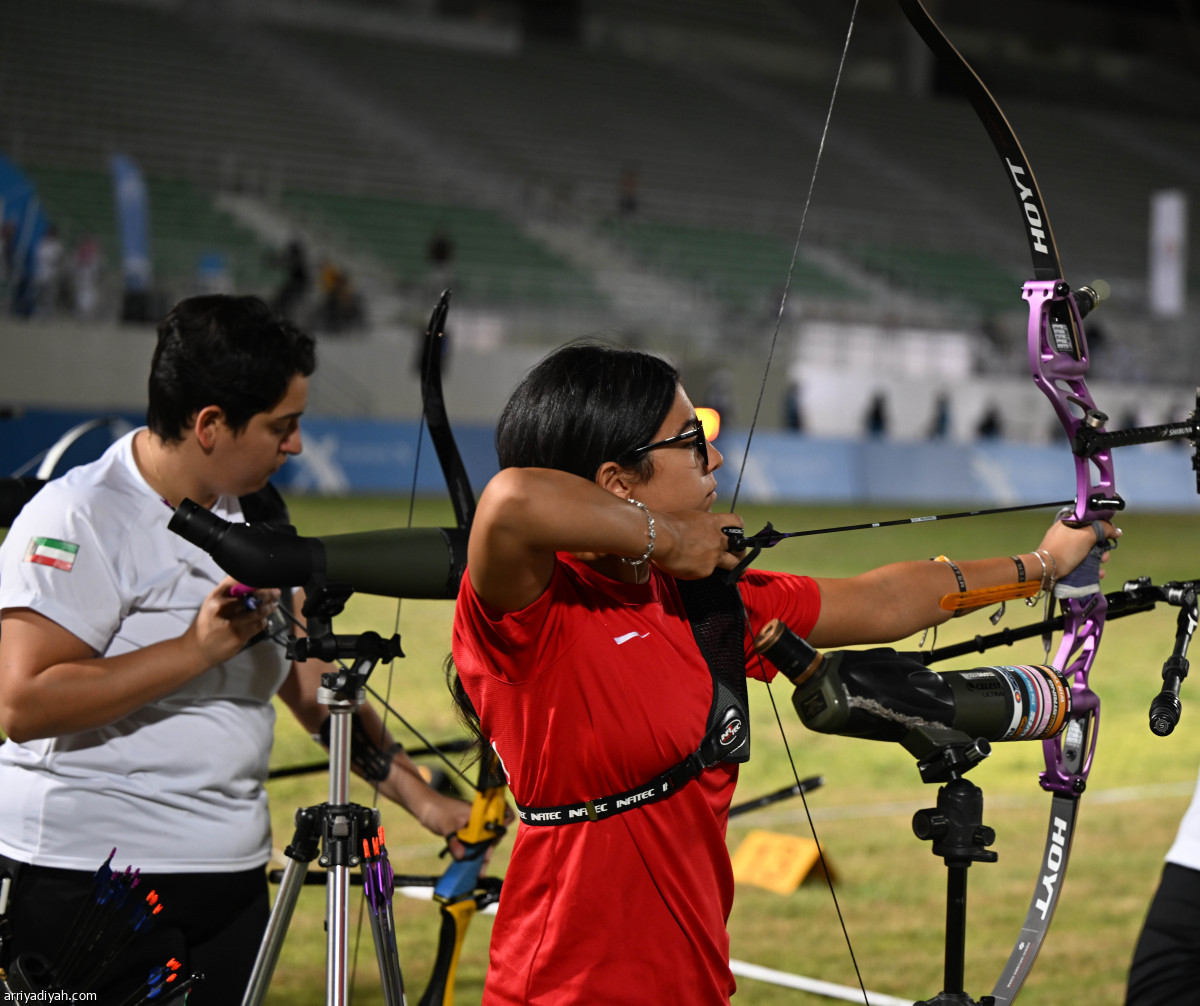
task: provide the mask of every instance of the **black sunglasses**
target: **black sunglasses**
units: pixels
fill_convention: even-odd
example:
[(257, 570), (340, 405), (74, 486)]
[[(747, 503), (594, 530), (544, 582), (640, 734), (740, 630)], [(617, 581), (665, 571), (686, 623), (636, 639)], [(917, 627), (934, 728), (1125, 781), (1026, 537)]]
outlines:
[(695, 427), (677, 435), (644, 446), (628, 452), (624, 457), (632, 458), (654, 449), (674, 444), (690, 439), (695, 439), (698, 452), (704, 470), (707, 471), (709, 467), (708, 445), (702, 425), (698, 423)]

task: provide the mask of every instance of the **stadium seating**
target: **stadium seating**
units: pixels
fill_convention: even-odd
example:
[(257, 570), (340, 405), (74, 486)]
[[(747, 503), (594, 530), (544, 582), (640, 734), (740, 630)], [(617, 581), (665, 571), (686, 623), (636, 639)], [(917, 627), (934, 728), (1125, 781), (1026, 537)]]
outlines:
[[(129, 152), (151, 179), (158, 275), (181, 292), (195, 285), (198, 262), (210, 252), (223, 258), (237, 288), (265, 292), (272, 278), (263, 263), (268, 236), (252, 236), (207, 205), (223, 190), (252, 195), (349, 253), (371, 256), (390, 285), (416, 283), (432, 229), (445, 223), (454, 233), (459, 287), (486, 304), (572, 304), (603, 313), (609, 304), (582, 263), (542, 244), (532, 223), (548, 220), (613, 244), (632, 264), (691, 284), (738, 312), (780, 287), (802, 218), (806, 231), (796, 280), (812, 306), (838, 315), (854, 308), (886, 319), (921, 306), (971, 324), (1020, 300), (1006, 293), (1029, 266), (1004, 173), (971, 111), (960, 99), (916, 97), (878, 86), (878, 63), (851, 61), (810, 201), (808, 190), (830, 96), (829, 3), (803, 7), (762, 0), (730, 21), (729, 7), (707, 1), (604, 5), (592, 34), (627, 32), (728, 33), (748, 45), (791, 45), (811, 63), (791, 75), (753, 73), (697, 58), (679, 62), (629, 55), (631, 46), (534, 42), (456, 48), (404, 39), (404, 32), (359, 31), (351, 4), (341, 29), (286, 15), (286, 4), (271, 5), (274, 21), (207, 11), (205, 6), (78, 0), (8, 0), (0, 42), (5, 88), (4, 150), (44, 186), (46, 203), (75, 230), (100, 233), (115, 260), (102, 171), (111, 151)], [(1197, 184), (1193, 123), (1007, 98), (1003, 102), (1037, 171), (1069, 274), (1082, 282), (1102, 275), (1138, 308), (1144, 299), (1147, 200), (1157, 188)], [(636, 211), (620, 213), (621, 178), (636, 174)], [(1200, 289), (1200, 256), (1192, 256), (1192, 286)], [(385, 5), (372, 4), (362, 16), (382, 17)]]

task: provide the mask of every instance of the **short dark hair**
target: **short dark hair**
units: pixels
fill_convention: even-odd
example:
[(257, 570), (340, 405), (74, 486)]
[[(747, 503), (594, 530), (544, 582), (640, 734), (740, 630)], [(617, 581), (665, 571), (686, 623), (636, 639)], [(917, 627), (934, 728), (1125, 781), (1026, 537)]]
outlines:
[[(679, 376), (677, 368), (655, 355), (595, 341), (572, 343), (553, 352), (533, 368), (517, 386), (503, 410), (497, 426), (496, 446), (500, 467), (542, 467), (566, 471), (591, 480), (604, 462), (626, 460), (630, 452), (652, 441), (674, 402)], [(653, 467), (653, 459), (645, 455), (635, 461), (622, 463), (646, 476)]]
[(180, 441), (190, 421), (200, 410), (211, 405), (219, 406), (233, 432), (241, 432), (255, 414), (270, 410), (282, 400), (294, 375), (310, 376), (315, 368), (315, 340), (287, 321), (278, 317), (256, 296), (217, 295), (196, 296), (178, 302), (159, 325), (148, 385), (147, 425), (155, 434), (168, 441)]

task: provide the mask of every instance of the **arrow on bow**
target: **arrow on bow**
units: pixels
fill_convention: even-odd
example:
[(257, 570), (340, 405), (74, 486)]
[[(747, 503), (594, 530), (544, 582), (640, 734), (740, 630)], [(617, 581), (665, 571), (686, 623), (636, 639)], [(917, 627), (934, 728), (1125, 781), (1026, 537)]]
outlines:
[(746, 536), (741, 528), (732, 527), (723, 529), (730, 542), (729, 551), (739, 552), (749, 548), (768, 548), (790, 538), (905, 525), (968, 517), (1006, 513), (1047, 508), (1061, 508), (1074, 505), (1074, 500), (1064, 500), (921, 516), (915, 516), (814, 529), (785, 532), (777, 531), (770, 522), (760, 531), (753, 535)]

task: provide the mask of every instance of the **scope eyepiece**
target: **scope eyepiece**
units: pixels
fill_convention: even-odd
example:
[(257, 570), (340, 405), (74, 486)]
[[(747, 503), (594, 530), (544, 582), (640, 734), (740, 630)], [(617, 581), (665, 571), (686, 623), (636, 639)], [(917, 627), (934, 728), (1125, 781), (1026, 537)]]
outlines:
[(260, 587), (289, 587), (306, 585), (314, 574), (325, 572), (325, 555), (318, 539), (303, 538), (291, 532), (268, 526), (226, 521), (189, 499), (184, 499), (176, 509), (168, 524), (168, 528), (210, 555), (220, 568), (244, 584)]
[(822, 656), (804, 639), (795, 633), (781, 619), (773, 619), (756, 635), (753, 645), (756, 651), (764, 656), (797, 687), (805, 683), (822, 665)]
[(169, 529), (210, 555), (220, 549), (221, 542), (228, 530), (232, 525), (190, 499), (184, 499), (174, 511), (168, 525)]

